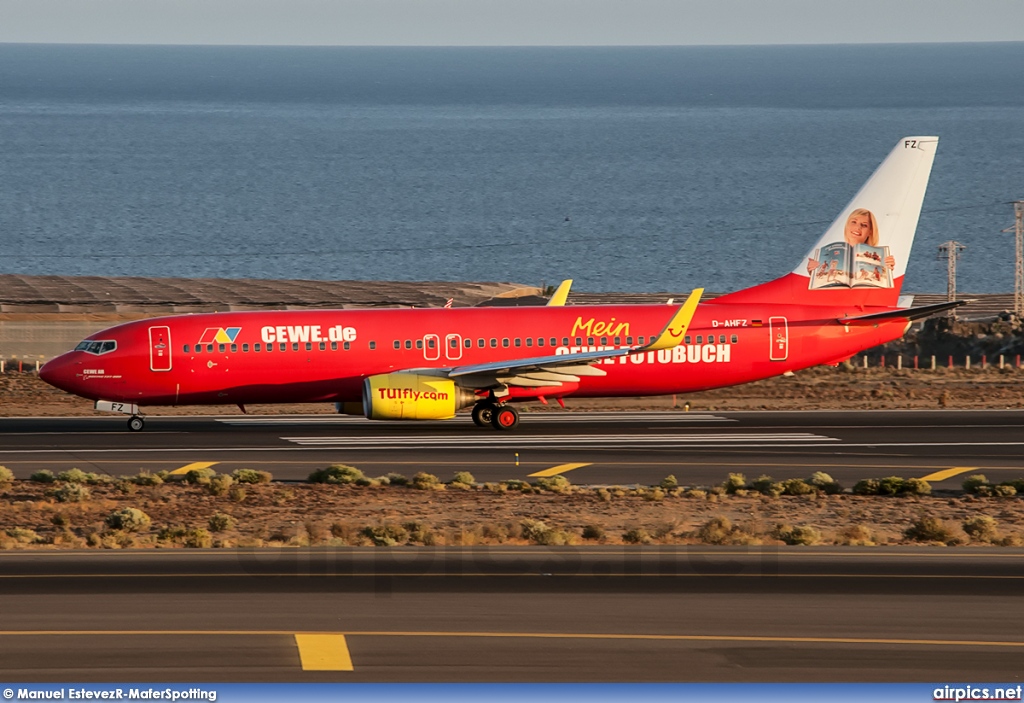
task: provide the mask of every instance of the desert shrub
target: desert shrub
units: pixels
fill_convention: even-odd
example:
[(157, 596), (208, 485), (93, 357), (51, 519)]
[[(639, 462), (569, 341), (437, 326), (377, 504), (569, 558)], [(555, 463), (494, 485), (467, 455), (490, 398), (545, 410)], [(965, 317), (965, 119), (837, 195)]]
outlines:
[(988, 485), (988, 479), (983, 475), (979, 474), (967, 477), (962, 483), (962, 487), (965, 492), (973, 494), (977, 494), (979, 488), (983, 487)]
[(824, 472), (819, 471), (813, 473), (805, 482), (823, 492), (829, 495), (837, 494), (842, 492), (842, 486), (828, 474)]
[(597, 489), (596, 493), (599, 499), (603, 502), (611, 502), (612, 498), (611, 492), (606, 488), (602, 487)]
[(190, 469), (184, 476), (184, 482), (197, 485), (209, 485), (213, 478), (217, 476), (217, 472), (213, 468), (207, 467), (203, 468)]
[(351, 466), (340, 464), (335, 464), (323, 469), (316, 470), (309, 475), (308, 480), (314, 483), (339, 484), (354, 484), (357, 480), (366, 478), (363, 472), (357, 468)]
[(229, 490), (228, 495), (229, 499), (233, 502), (240, 503), (246, 499), (247, 493), (246, 488), (236, 485)]
[(938, 518), (931, 516), (923, 516), (915, 521), (904, 533), (907, 538), (915, 541), (951, 543), (956, 541), (955, 528)]
[(378, 526), (366, 526), (360, 533), (369, 539), (376, 546), (395, 546), (405, 543), (408, 539), (409, 533), (403, 526), (392, 524), (386, 524)]
[(747, 482), (745, 475), (740, 473), (730, 473), (725, 481), (722, 485), (722, 487), (727, 494), (734, 494), (739, 490), (746, 488)]
[(802, 479), (788, 479), (782, 482), (783, 494), (792, 496), (807, 495), (815, 493), (816, 491), (815, 487), (809, 484)]
[(30, 481), (38, 483), (51, 483), (55, 481), (55, 476), (50, 470), (41, 470), (33, 473), (30, 477)]
[(648, 544), (652, 542), (652, 537), (645, 528), (632, 528), (623, 534), (622, 539), (624, 542), (632, 544)]
[(1010, 481), (1004, 482), (1003, 486), (1004, 485), (1010, 485), (1014, 487), (1018, 493), (1024, 493), (1024, 479), (1015, 479)]
[(992, 494), (998, 497), (1012, 497), (1017, 495), (1017, 490), (1013, 485), (1005, 484), (1001, 484), (992, 487)]
[(879, 479), (878, 492), (879, 495), (887, 495), (891, 496), (899, 494), (902, 491), (904, 483), (904, 479), (897, 476), (890, 476)]
[(906, 495), (926, 495), (931, 493), (931, 487), (929, 483), (921, 478), (912, 477), (903, 480), (902, 485), (900, 489), (900, 493)]
[(176, 525), (162, 527), (157, 534), (157, 539), (161, 541), (177, 541), (184, 538), (188, 531), (184, 526)]
[(206, 490), (210, 495), (219, 496), (227, 495), (230, 488), (234, 482), (231, 476), (224, 474), (217, 474), (209, 479), (209, 482), (206, 486)]
[(561, 474), (549, 477), (542, 477), (538, 478), (534, 485), (541, 490), (558, 493), (566, 493), (571, 491), (571, 483), (567, 477)]
[(68, 527), (71, 522), (70, 518), (64, 513), (60, 512), (56, 512), (51, 516), (50, 521), (54, 526), (59, 527)]
[(146, 513), (139, 509), (135, 508), (122, 508), (111, 513), (107, 516), (105, 521), (108, 527), (112, 529), (123, 530), (129, 532), (135, 532), (147, 528), (151, 523), (151, 519)]
[(773, 536), (789, 545), (805, 545), (809, 546), (819, 543), (821, 539), (821, 534), (817, 529), (809, 525), (789, 526), (791, 525), (779, 524), (773, 531)]
[(648, 491), (644, 491), (643, 496), (644, 500), (651, 502), (655, 502), (663, 500), (666, 494), (660, 487), (656, 487)]
[(257, 484), (270, 483), (273, 479), (271, 472), (246, 468), (242, 468), (234, 471), (231, 476), (236, 483), (243, 484)]
[(519, 524), (522, 538), (529, 541), (536, 541), (541, 537), (543, 533), (549, 530), (546, 524), (542, 521), (527, 518), (520, 521)]
[(501, 481), (499, 485), (506, 487), (507, 490), (520, 491), (530, 488), (530, 484), (524, 481), (516, 479), (511, 479), (509, 480)]
[(672, 490), (678, 488), (678, 481), (674, 475), (670, 474), (661, 480), (659, 487), (665, 490)]
[(89, 482), (89, 475), (85, 472), (77, 468), (72, 468), (72, 469), (61, 472), (56, 476), (57, 480), (62, 482), (78, 484), (84, 484)]
[(227, 514), (218, 512), (211, 516), (208, 521), (208, 527), (211, 532), (221, 532), (229, 530), (235, 526), (236, 520), (231, 516)]
[(27, 528), (15, 527), (6, 529), (6, 535), (19, 544), (32, 544), (42, 541), (35, 531)]
[(984, 515), (980, 515), (971, 518), (965, 521), (962, 526), (965, 533), (974, 541), (990, 543), (996, 541), (999, 537), (997, 522), (994, 518)]
[(752, 482), (751, 486), (753, 490), (767, 496), (776, 497), (781, 496), (785, 488), (781, 482), (777, 482), (770, 476), (763, 474)]
[(723, 516), (715, 516), (701, 525), (696, 531), (696, 535), (699, 540), (707, 544), (712, 544), (721, 545), (730, 543), (735, 528), (727, 517)]
[(879, 492), (879, 487), (880, 483), (878, 479), (863, 479), (858, 481), (853, 488), (853, 493), (860, 495), (877, 495)]
[(460, 471), (455, 473), (450, 483), (453, 484), (459, 484), (467, 486), (471, 486), (475, 485), (476, 481), (473, 475), (467, 471)]
[(410, 485), (415, 489), (424, 490), (431, 490), (441, 488), (444, 486), (435, 475), (425, 472), (418, 472), (413, 477)]
[(587, 524), (582, 531), (582, 538), (588, 540), (601, 540), (605, 538), (605, 530), (601, 525), (595, 524)]
[(11, 470), (4, 466), (0, 466), (0, 485), (11, 483), (14, 479), (14, 475)]
[(183, 538), (183, 545), (188, 548), (210, 548), (212, 545), (212, 538), (209, 532), (203, 528), (192, 528), (185, 531)]
[(874, 546), (875, 542), (873, 533), (866, 525), (856, 524), (845, 527), (838, 535), (838, 543), (851, 546)]
[(87, 486), (77, 483), (67, 483), (56, 488), (48, 490), (47, 495), (52, 497), (58, 502), (66, 503), (87, 501), (90, 497), (90, 491)]
[(164, 483), (164, 479), (160, 476), (146, 471), (140, 471), (140, 473), (128, 479), (136, 485), (149, 486), (160, 485)]
[(540, 534), (534, 541), (539, 545), (550, 546), (560, 546), (574, 544), (577, 540), (577, 535), (565, 530), (549, 529)]
[(420, 543), (426, 546), (430, 546), (436, 543), (436, 538), (430, 527), (424, 523), (417, 521), (411, 521), (402, 524), (402, 528), (406, 531), (408, 535), (407, 539), (408, 543)]
[(482, 526), (481, 533), (484, 538), (500, 543), (506, 542), (510, 536), (508, 525), (501, 523), (487, 523)]
[(387, 477), (390, 485), (405, 486), (409, 484), (409, 479), (405, 476), (399, 473), (387, 473)]
[(707, 491), (700, 489), (688, 489), (682, 495), (687, 498), (698, 499), (702, 499), (706, 498), (708, 494)]

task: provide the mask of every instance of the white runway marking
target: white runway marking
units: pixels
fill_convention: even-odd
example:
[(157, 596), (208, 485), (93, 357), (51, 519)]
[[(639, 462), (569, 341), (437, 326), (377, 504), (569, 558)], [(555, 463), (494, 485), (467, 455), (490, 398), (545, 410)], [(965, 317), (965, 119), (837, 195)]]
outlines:
[(395, 435), (387, 437), (281, 437), (281, 439), (303, 446), (336, 447), (389, 450), (399, 447), (447, 448), (451, 449), (501, 446), (521, 448), (530, 447), (612, 447), (616, 448), (639, 447), (671, 447), (711, 445), (720, 446), (776, 446), (780, 444), (839, 442), (839, 439), (810, 433), (703, 433), (699, 434), (658, 434), (642, 435), (608, 434), (594, 436), (588, 435), (526, 435), (482, 434), (477, 436), (455, 435)]

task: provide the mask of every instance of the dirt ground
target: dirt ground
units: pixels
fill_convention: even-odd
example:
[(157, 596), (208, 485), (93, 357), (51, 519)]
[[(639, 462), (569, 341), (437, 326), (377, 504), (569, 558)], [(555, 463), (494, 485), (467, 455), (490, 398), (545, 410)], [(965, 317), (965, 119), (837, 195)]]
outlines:
[[(841, 366), (808, 369), (787, 377), (778, 377), (740, 386), (696, 393), (643, 398), (591, 399), (566, 399), (568, 411), (631, 409), (684, 409), (687, 402), (691, 410), (906, 409), (999, 409), (1024, 407), (1024, 369), (998, 368), (915, 370), (872, 367), (868, 369)], [(95, 415), (91, 402), (65, 393), (44, 383), (33, 372), (0, 374), (0, 416), (26, 416)], [(332, 404), (252, 405), (245, 408), (251, 414), (310, 413), (333, 413)], [(152, 415), (211, 414), (241, 414), (237, 405), (198, 407), (146, 408), (145, 413)], [(556, 404), (531, 403), (520, 407), (527, 412), (562, 411)]]
[[(52, 494), (63, 484), (16, 481), (0, 487), (0, 548), (263, 547), (417, 544), (426, 545), (519, 544), (782, 544), (787, 529), (799, 528), (809, 544), (999, 544), (1020, 546), (1024, 537), (1024, 500), (957, 495), (898, 497), (816, 494), (803, 496), (721, 495), (711, 491), (573, 487), (570, 493), (503, 491), (497, 484), (464, 489), (420, 490), (405, 486), (359, 487), (348, 485), (292, 484), (233, 485), (224, 495), (212, 495), (209, 487), (171, 483), (156, 486), (106, 485), (88, 487), (91, 494), (85, 502), (61, 503)], [(136, 531), (112, 528), (106, 520), (111, 513), (129, 507), (144, 511), (152, 522)], [(923, 515), (937, 518), (944, 533), (937, 538), (910, 539), (904, 532)], [(985, 515), (994, 520), (981, 535), (964, 532), (964, 522)], [(231, 517), (217, 525), (210, 520), (217, 515)]]

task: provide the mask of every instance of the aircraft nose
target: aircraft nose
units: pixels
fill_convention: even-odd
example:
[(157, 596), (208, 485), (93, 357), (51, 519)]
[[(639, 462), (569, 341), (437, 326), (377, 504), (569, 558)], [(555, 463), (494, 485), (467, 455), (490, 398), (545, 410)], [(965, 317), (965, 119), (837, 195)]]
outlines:
[(39, 375), (43, 381), (62, 390), (70, 391), (70, 386), (75, 376), (75, 370), (76, 364), (73, 360), (69, 358), (70, 354), (64, 354), (47, 362), (40, 368)]

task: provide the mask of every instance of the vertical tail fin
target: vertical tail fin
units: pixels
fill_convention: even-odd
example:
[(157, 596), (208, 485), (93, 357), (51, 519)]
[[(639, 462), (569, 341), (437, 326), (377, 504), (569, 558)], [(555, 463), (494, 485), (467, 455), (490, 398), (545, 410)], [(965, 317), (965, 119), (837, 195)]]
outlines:
[(902, 138), (895, 147), (792, 272), (776, 280), (717, 298), (715, 303), (754, 302), (798, 303), (806, 304), (895, 306), (899, 296), (935, 154), (938, 136)]

